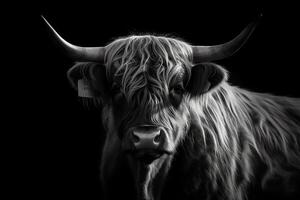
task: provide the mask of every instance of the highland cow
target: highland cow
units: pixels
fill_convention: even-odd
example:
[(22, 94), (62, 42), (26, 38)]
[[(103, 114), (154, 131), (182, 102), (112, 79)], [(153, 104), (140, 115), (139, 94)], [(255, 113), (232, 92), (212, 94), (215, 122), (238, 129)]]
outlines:
[(299, 99), (252, 92), (232, 85), (228, 81), (228, 74), (225, 68), (210, 62), (228, 57), (240, 49), (256, 27), (257, 20), (247, 26), (236, 38), (224, 44), (211, 46), (194, 46), (175, 38), (151, 35), (138, 35), (120, 38), (103, 47), (81, 47), (70, 44), (58, 35), (52, 27), (48, 24), (56, 42), (77, 62), (68, 72), (68, 77), (72, 85), (78, 92), (79, 96), (89, 99), (93, 99), (96, 104), (102, 107), (102, 124), (106, 131), (106, 138), (102, 153), (101, 170), (101, 178), (106, 199), (119, 199), (119, 198), (156, 200), (163, 199), (221, 199), (236, 200), (264, 198), (278, 187), (280, 192), (272, 197), (278, 198), (282, 196), (291, 197), (296, 194), (300, 167), (300, 103)]

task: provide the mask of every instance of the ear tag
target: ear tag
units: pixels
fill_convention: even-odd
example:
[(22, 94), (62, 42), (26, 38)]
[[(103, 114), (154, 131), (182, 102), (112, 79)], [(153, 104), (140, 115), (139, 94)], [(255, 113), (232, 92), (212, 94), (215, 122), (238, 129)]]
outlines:
[(92, 98), (93, 96), (92, 91), (89, 84), (88, 85), (88, 81), (84, 79), (79, 79), (78, 82), (78, 96), (81, 97)]

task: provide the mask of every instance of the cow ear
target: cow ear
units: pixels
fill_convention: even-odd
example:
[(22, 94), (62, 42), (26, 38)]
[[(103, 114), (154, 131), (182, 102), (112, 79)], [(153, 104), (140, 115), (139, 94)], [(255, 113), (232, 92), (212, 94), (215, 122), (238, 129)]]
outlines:
[(193, 66), (191, 73), (191, 77), (188, 84), (187, 89), (191, 96), (195, 96), (203, 94), (216, 88), (223, 82), (227, 80), (227, 73), (225, 69), (218, 65), (213, 63), (203, 63)]
[(108, 83), (106, 75), (106, 71), (105, 66), (102, 65), (98, 63), (88, 62), (84, 62), (86, 63), (76, 63), (69, 71), (68, 69), (67, 75), (72, 87), (78, 91), (78, 96), (88, 98), (95, 98), (99, 97), (103, 98), (107, 98), (108, 92)]

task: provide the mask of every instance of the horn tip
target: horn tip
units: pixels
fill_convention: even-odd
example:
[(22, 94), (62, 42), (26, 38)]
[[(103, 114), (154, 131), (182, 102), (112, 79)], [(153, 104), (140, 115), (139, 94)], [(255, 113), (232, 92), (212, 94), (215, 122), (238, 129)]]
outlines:
[(51, 27), (50, 23), (49, 23), (43, 15), (40, 15), (40, 17), (44, 20), (42, 21), (47, 22), (45, 23)]
[(45, 21), (47, 21), (43, 15), (40, 15), (41, 18)]

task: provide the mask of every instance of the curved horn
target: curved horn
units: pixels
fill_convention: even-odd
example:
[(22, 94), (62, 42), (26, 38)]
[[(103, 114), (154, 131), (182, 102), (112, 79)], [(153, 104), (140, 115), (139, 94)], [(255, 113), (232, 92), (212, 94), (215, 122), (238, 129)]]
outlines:
[(262, 15), (259, 15), (259, 17), (247, 26), (240, 34), (230, 41), (223, 44), (211, 46), (192, 46), (193, 54), (193, 62), (195, 63), (206, 62), (223, 59), (232, 55), (236, 52), (243, 46), (250, 36), (256, 27)]
[(71, 58), (77, 61), (90, 61), (103, 62), (104, 60), (105, 51), (105, 47), (82, 47), (74, 45), (68, 42), (61, 37), (54, 29), (46, 19), (42, 16), (41, 16), (44, 20), (48, 26), (53, 36), (55, 41), (70, 57)]

